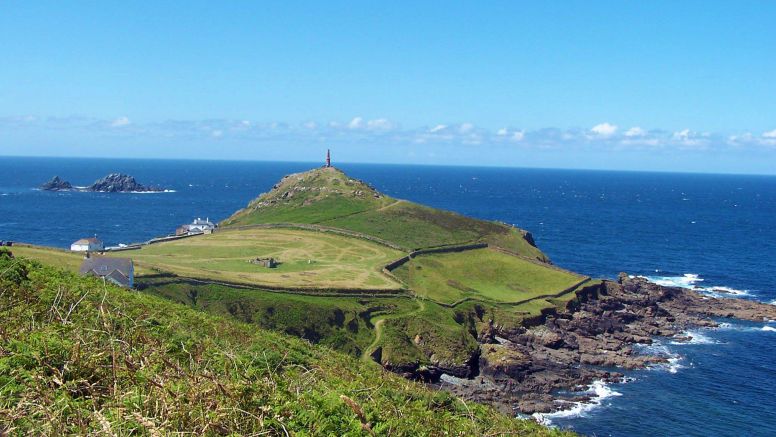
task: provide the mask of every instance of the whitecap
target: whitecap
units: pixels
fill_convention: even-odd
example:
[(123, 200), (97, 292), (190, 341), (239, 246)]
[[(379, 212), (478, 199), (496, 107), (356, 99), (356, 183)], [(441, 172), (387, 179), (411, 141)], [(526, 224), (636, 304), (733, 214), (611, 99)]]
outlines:
[(682, 334), (684, 336), (690, 337), (690, 341), (671, 341), (670, 344), (673, 345), (699, 345), (718, 344), (722, 344), (717, 340), (713, 339), (697, 330), (689, 330)]
[(585, 391), (580, 393), (592, 396), (588, 402), (574, 402), (561, 400), (555, 401), (559, 404), (566, 405), (569, 407), (556, 412), (550, 413), (534, 413), (532, 416), (537, 422), (546, 426), (551, 426), (553, 419), (566, 418), (583, 417), (592, 410), (601, 406), (603, 401), (608, 398), (617, 396), (621, 396), (621, 393), (615, 391), (610, 388), (609, 384), (601, 380), (596, 380), (591, 383)]
[(696, 284), (705, 280), (697, 274), (691, 273), (687, 273), (681, 276), (641, 276), (644, 278), (658, 285), (671, 287), (690, 288), (690, 289), (695, 288)]
[(776, 328), (771, 326), (765, 326), (761, 328), (762, 331), (775, 332), (776, 332)]
[(703, 286), (698, 285), (706, 280), (698, 274), (690, 273), (686, 273), (681, 276), (640, 276), (658, 285), (670, 287), (675, 287), (695, 290), (708, 296), (721, 298), (735, 296), (752, 296), (749, 290), (738, 289), (725, 286)]
[(135, 194), (150, 194), (169, 193), (173, 193), (177, 192), (176, 190), (166, 189), (165, 190), (159, 191), (131, 191), (128, 193)]

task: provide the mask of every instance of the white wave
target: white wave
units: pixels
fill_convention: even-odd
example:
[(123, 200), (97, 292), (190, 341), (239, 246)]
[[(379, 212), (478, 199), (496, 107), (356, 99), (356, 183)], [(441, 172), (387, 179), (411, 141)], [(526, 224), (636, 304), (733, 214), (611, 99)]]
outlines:
[(697, 330), (689, 330), (682, 334), (684, 336), (690, 337), (690, 341), (672, 341), (668, 344), (675, 345), (698, 345), (717, 344), (721, 344), (721, 342), (711, 338)]
[(739, 289), (723, 286), (703, 286), (698, 285), (706, 280), (699, 275), (692, 273), (687, 273), (680, 276), (640, 276), (658, 285), (672, 287), (691, 289), (712, 297), (751, 296), (751, 291)]
[(564, 418), (583, 417), (592, 410), (601, 406), (603, 401), (608, 398), (616, 396), (621, 396), (621, 393), (615, 391), (610, 388), (608, 384), (601, 380), (597, 380), (588, 386), (588, 389), (580, 394), (586, 394), (592, 396), (588, 402), (579, 402), (557, 401), (559, 404), (568, 405), (569, 407), (553, 413), (535, 413), (531, 416), (538, 422), (546, 426), (551, 426), (553, 419)]
[[(661, 340), (657, 339), (650, 345), (638, 345), (637, 350), (645, 354), (657, 356), (665, 358), (668, 362), (651, 365), (646, 369), (650, 370), (665, 371), (674, 374), (686, 367), (682, 364), (683, 358), (682, 356), (671, 351), (667, 345), (663, 344)], [(668, 344), (674, 344), (672, 342)]]
[(762, 331), (775, 332), (776, 332), (776, 328), (771, 326), (765, 326), (761, 328)]
[(165, 189), (167, 190), (157, 191), (131, 191), (127, 193), (136, 194), (150, 194), (169, 193), (174, 193), (178, 191), (174, 190), (169, 190)]
[(696, 284), (705, 280), (698, 275), (699, 274), (687, 273), (681, 276), (641, 276), (658, 285), (664, 286), (686, 288), (695, 288)]
[(675, 357), (668, 358), (668, 363), (663, 366), (669, 373), (674, 374), (678, 373), (678, 371), (685, 368), (681, 363), (682, 358), (678, 356), (673, 356)]
[(776, 300), (774, 300), (768, 303), (772, 304), (770, 305), (776, 305)]

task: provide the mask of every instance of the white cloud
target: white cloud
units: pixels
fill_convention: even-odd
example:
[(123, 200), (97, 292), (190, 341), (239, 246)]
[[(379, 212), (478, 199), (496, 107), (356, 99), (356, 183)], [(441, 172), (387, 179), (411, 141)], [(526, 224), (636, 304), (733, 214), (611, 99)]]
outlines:
[(627, 137), (641, 137), (646, 135), (647, 133), (645, 130), (639, 127), (632, 127), (623, 134)]
[(384, 118), (379, 119), (371, 120), (367, 122), (367, 128), (373, 130), (389, 130), (395, 127), (394, 123)]
[(361, 117), (354, 117), (348, 124), (348, 128), (351, 129), (358, 129), (362, 127), (363, 123), (363, 118)]
[(542, 128), (528, 131), (505, 127), (490, 129), (479, 127), (470, 122), (405, 128), (386, 118), (366, 119), (360, 116), (344, 122), (322, 122), (310, 121), (299, 123), (249, 121), (241, 119), (174, 120), (154, 122), (132, 122), (126, 117), (102, 119), (83, 117), (41, 117), (8, 116), (0, 118), (0, 135), (11, 131), (16, 137), (48, 135), (59, 137), (63, 133), (80, 138), (99, 138), (105, 136), (113, 139), (123, 136), (132, 141), (152, 142), (157, 139), (173, 138), (216, 142), (227, 138), (231, 141), (319, 144), (375, 144), (387, 147), (404, 144), (421, 144), (426, 147), (479, 145), (486, 154), (490, 147), (496, 148), (508, 145), (545, 150), (578, 150), (601, 151), (636, 150), (665, 153), (675, 150), (695, 152), (709, 151), (776, 150), (776, 129), (757, 133), (745, 132), (710, 133), (694, 131), (689, 128), (675, 131), (635, 126), (621, 129), (610, 123), (601, 123), (589, 129)]
[(473, 130), (474, 129), (474, 125), (471, 123), (467, 122), (460, 124), (459, 131), (462, 133), (467, 133)]
[(123, 116), (116, 119), (111, 122), (111, 127), (122, 127), (131, 124), (131, 122), (129, 118), (125, 116)]
[(607, 122), (604, 122), (593, 127), (591, 130), (594, 134), (601, 136), (611, 136), (617, 131), (618, 127)]

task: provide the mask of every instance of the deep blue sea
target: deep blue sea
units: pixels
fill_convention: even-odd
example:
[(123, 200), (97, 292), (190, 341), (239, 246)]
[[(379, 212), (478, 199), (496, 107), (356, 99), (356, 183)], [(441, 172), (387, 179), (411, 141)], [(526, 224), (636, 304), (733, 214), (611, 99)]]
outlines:
[[(776, 303), (776, 177), (522, 169), (345, 164), (338, 166), (351, 175), (370, 182), (378, 189), (391, 195), (485, 219), (501, 220), (532, 231), (539, 245), (558, 265), (593, 276), (614, 277), (621, 271), (648, 276), (663, 283), (710, 288), (724, 287), (741, 297)], [(79, 238), (96, 234), (108, 244), (131, 243), (174, 232), (175, 227), (200, 216), (220, 221), (270, 187), (285, 174), (310, 169), (311, 163), (225, 162), (147, 160), (0, 158), (0, 239), (64, 247)], [(582, 434), (626, 436), (680, 435), (776, 435), (776, 323), (727, 322), (721, 329), (697, 331), (694, 342), (681, 345), (663, 341), (652, 347), (672, 357), (671, 365), (630, 373), (626, 384), (590, 387), (601, 396), (591, 405), (572, 405), (569, 412), (544, 418), (556, 426), (571, 427)], [(159, 185), (175, 192), (148, 194), (59, 193), (38, 191), (34, 188), (57, 174), (75, 185), (87, 185), (113, 171), (134, 175), (141, 183)]]

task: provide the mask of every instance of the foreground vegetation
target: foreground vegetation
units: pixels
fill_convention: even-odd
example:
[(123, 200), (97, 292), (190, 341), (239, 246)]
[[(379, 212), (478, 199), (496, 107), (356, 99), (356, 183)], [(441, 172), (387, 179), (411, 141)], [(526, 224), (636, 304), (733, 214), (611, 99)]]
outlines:
[(555, 435), (560, 433), (530, 422), (513, 419), (479, 405), (467, 404), (443, 392), (434, 392), (345, 355), (299, 340), (186, 308), (162, 299), (116, 288), (26, 260), (0, 255), (0, 404), (0, 433), (56, 435), (68, 434), (155, 435), (184, 431), (196, 434), (261, 434), (286, 435), (296, 433), (339, 435), (480, 435), (490, 434)]

